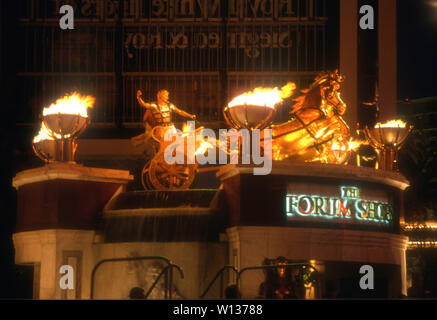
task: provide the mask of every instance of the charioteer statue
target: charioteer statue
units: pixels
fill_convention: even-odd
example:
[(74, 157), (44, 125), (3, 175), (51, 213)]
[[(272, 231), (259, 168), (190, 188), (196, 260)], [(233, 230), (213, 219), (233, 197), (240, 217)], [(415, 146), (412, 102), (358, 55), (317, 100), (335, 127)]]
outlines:
[(166, 90), (159, 90), (157, 94), (157, 100), (153, 102), (146, 102), (141, 98), (142, 93), (139, 89), (137, 92), (137, 99), (140, 105), (146, 109), (143, 119), (146, 132), (131, 139), (133, 145), (142, 147), (147, 158), (149, 159), (144, 166), (141, 173), (141, 180), (143, 187), (147, 190), (154, 190), (188, 189), (194, 180), (197, 164), (170, 164), (165, 160), (164, 155), (167, 146), (171, 144), (171, 141), (164, 141), (165, 134), (169, 129), (176, 133), (176, 129), (172, 118), (173, 112), (195, 121), (196, 116), (188, 113), (178, 108), (173, 104), (169, 102), (169, 92)]
[(169, 101), (169, 91), (164, 89), (157, 91), (157, 100), (153, 102), (146, 102), (141, 98), (142, 94), (141, 90), (137, 90), (137, 100), (142, 107), (146, 108), (146, 112), (144, 113), (143, 120), (146, 130), (145, 134), (140, 135), (132, 139), (133, 144), (137, 146), (146, 143), (152, 136), (157, 142), (161, 142), (167, 129), (175, 130), (174, 124), (172, 118), (172, 113), (174, 112), (186, 118), (195, 120), (196, 116), (188, 113), (178, 108)]

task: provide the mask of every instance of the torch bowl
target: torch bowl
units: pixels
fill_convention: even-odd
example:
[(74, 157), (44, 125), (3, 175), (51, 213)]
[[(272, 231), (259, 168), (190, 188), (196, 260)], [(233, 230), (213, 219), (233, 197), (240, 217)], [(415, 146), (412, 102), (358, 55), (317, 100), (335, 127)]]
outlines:
[(390, 146), (396, 147), (402, 145), (405, 140), (408, 136), (412, 129), (412, 126), (408, 127), (384, 127), (376, 126), (378, 127), (370, 128), (366, 127), (365, 132), (368, 139), (372, 144), (377, 146), (380, 148)]
[(88, 124), (88, 118), (83, 117), (77, 114), (60, 114), (51, 114), (44, 116), (43, 121), (45, 125), (53, 135), (53, 138), (72, 138), (76, 137), (85, 130)]
[(46, 162), (60, 161), (67, 162), (74, 162), (75, 155), (77, 147), (77, 143), (73, 140), (68, 139), (67, 141), (61, 140), (42, 140), (37, 142), (33, 142), (33, 149), (36, 155), (41, 159)]
[(38, 142), (33, 142), (33, 149), (36, 155), (41, 159), (46, 162), (50, 162), (55, 160), (56, 152), (56, 141), (54, 140), (42, 140)]
[(237, 105), (230, 107), (226, 107), (224, 110), (225, 119), (227, 120), (230, 125), (236, 129), (246, 128), (251, 130), (256, 129), (261, 129), (265, 128), (273, 116), (274, 110), (273, 108), (267, 106), (251, 105), (243, 104), (245, 105)]

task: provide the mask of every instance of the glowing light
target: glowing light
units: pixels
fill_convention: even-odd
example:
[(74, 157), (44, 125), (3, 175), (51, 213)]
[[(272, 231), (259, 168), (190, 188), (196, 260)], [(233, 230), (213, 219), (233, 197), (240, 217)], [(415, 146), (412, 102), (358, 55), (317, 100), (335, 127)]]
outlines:
[(356, 223), (375, 223), (389, 225), (393, 219), (393, 208), (389, 203), (372, 200), (368, 200), (360, 198), (360, 189), (353, 187), (341, 187), (341, 197), (333, 197), (317, 195), (298, 194), (287, 194), (286, 199), (286, 214), (290, 219), (297, 220), (319, 219), (334, 219), (349, 220)]
[(354, 140), (351, 138), (352, 139), (348, 142), (348, 146), (349, 150), (355, 151), (362, 145), (367, 145), (369, 144), (368, 141), (358, 140)]
[(196, 149), (195, 154), (196, 155), (204, 154), (210, 149), (214, 148), (215, 146), (211, 143), (207, 141), (203, 141), (199, 144), (201, 145)]
[(282, 100), (291, 96), (296, 86), (293, 82), (289, 82), (279, 90), (277, 87), (273, 88), (267, 88), (259, 87), (254, 89), (253, 91), (244, 93), (234, 98), (228, 105), (229, 108), (240, 105), (248, 105), (265, 106), (269, 107), (273, 109), (276, 104), (282, 101)]
[(424, 248), (436, 247), (437, 245), (437, 241), (409, 241), (408, 244), (409, 247), (426, 247)]
[(85, 118), (89, 117), (88, 116), (87, 111), (88, 108), (93, 108), (95, 100), (95, 98), (91, 96), (81, 96), (79, 93), (75, 92), (70, 95), (67, 95), (59, 99), (53, 104), (43, 110), (43, 116), (54, 114), (68, 114), (79, 115)]
[(375, 126), (375, 128), (404, 128), (406, 127), (406, 123), (401, 120), (391, 120), (383, 124), (379, 123), (378, 122)]
[(429, 229), (433, 230), (436, 229), (437, 231), (437, 223), (426, 222), (423, 224), (416, 223), (410, 224), (405, 224), (402, 226), (404, 230), (416, 230)]
[(49, 134), (49, 130), (46, 127), (44, 123), (42, 123), (41, 128), (37, 136), (34, 137), (33, 142), (34, 143), (39, 143), (40, 141), (49, 140), (54, 140), (54, 138)]
[(346, 146), (343, 144), (338, 143), (340, 142), (334, 141), (331, 147), (332, 150), (341, 151), (346, 151)]

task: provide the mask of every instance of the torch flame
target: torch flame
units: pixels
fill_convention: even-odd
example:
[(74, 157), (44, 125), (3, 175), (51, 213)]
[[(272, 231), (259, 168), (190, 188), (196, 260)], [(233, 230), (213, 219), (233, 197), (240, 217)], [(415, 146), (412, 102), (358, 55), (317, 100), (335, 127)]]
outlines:
[(368, 145), (368, 142), (363, 140), (355, 140), (351, 139), (348, 143), (348, 146), (349, 150), (355, 151), (362, 145)]
[(406, 127), (406, 123), (401, 120), (392, 120), (385, 123), (386, 124), (377, 123), (375, 126), (375, 128), (404, 128)]
[(207, 141), (202, 141), (200, 145), (195, 152), (195, 155), (200, 155), (200, 154), (204, 155), (208, 150), (214, 148), (214, 145), (211, 143)]
[(332, 143), (331, 150), (336, 151), (356, 151), (361, 145), (368, 144), (368, 142), (363, 140), (353, 140), (353, 138), (350, 139), (350, 140), (345, 143), (344, 143), (341, 141), (335, 141)]
[(331, 147), (332, 150), (341, 151), (346, 151), (346, 146), (347, 145), (343, 144), (338, 143), (340, 142), (334, 141)]
[(269, 107), (273, 109), (276, 104), (280, 102), (284, 99), (290, 97), (293, 93), (293, 91), (296, 87), (295, 83), (289, 82), (279, 90), (276, 86), (274, 89), (270, 88), (256, 87), (253, 91), (244, 93), (234, 98), (228, 105), (229, 108), (234, 106), (241, 105), (251, 105), (264, 106)]
[(43, 122), (40, 130), (37, 136), (34, 137), (33, 142), (34, 143), (39, 143), (40, 141), (49, 140), (54, 140), (54, 138), (48, 133), (49, 131), (46, 127), (44, 123)]
[(85, 118), (89, 117), (88, 116), (87, 111), (88, 108), (93, 108), (95, 100), (94, 96), (81, 96), (78, 92), (73, 92), (71, 95), (67, 95), (59, 99), (53, 104), (43, 110), (43, 116), (54, 114), (77, 114)]

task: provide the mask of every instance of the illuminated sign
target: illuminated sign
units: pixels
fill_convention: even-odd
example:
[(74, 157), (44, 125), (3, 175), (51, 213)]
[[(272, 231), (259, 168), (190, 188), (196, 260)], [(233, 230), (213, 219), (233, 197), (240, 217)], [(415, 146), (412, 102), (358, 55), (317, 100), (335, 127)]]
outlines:
[(286, 199), (286, 213), (289, 220), (293, 220), (308, 221), (312, 220), (323, 221), (331, 220), (332, 222), (336, 222), (357, 223), (361, 224), (365, 223), (381, 225), (391, 225), (393, 218), (393, 207), (389, 203), (378, 200), (361, 199), (361, 190), (358, 188), (345, 186), (340, 188), (340, 197), (333, 197), (317, 195), (301, 194), (287, 194)]

